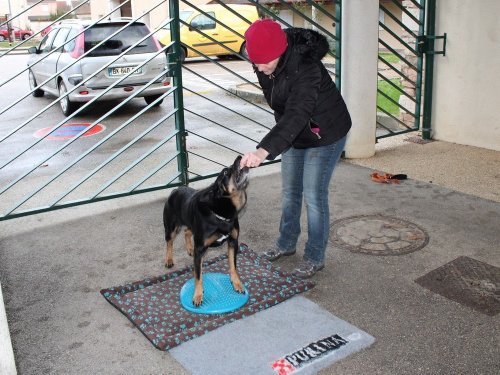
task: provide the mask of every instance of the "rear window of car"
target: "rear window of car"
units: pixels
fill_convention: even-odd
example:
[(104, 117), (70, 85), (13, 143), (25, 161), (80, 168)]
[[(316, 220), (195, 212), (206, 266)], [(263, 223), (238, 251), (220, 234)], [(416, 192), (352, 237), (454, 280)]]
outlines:
[[(189, 17), (195, 12), (191, 11), (182, 11), (182, 9), (179, 13), (179, 16), (181, 20), (186, 22)], [(170, 23), (169, 23), (162, 28), (169, 30), (170, 28)], [(180, 26), (182, 27), (183, 25), (181, 22)]]
[(68, 34), (70, 30), (69, 28), (61, 28), (54, 39), (52, 45), (52, 49), (55, 49), (61, 47), (65, 42), (67, 38)]
[[(143, 24), (131, 24), (98, 47), (86, 56), (108, 56), (119, 55), (131, 46), (149, 34), (148, 28)], [(86, 52), (122, 28), (125, 24), (122, 23), (118, 24), (97, 24), (86, 30), (84, 34), (84, 47)], [(136, 54), (158, 52), (158, 47), (150, 35), (126, 54)]]

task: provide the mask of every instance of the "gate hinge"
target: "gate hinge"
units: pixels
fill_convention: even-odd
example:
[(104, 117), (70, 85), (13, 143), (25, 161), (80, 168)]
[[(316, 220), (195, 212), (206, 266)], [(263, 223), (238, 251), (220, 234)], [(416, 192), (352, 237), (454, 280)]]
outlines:
[[(429, 35), (421, 35), (417, 37), (417, 49), (420, 54), (442, 54), (444, 57), (446, 54), (446, 47), (447, 33), (443, 33), (445, 34), (441, 36)], [(435, 48), (431, 49), (430, 46), (430, 41), (432, 40), (433, 41), (438, 39), (443, 39), (443, 47), (442, 51), (436, 51)]]

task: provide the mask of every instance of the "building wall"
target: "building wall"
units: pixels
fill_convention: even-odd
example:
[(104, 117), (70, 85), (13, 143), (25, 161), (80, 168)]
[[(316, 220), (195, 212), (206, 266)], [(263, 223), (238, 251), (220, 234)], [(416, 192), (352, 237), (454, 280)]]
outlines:
[[(131, 0), (132, 17), (135, 18), (142, 14), (145, 16), (140, 20), (148, 24), (151, 28), (155, 28), (162, 24), (168, 16), (168, 0)], [(120, 0), (112, 0), (108, 1), (102, 0), (91, 0), (91, 9), (92, 19), (96, 20), (109, 12), (120, 4)], [(153, 10), (150, 9), (159, 4), (161, 4)], [(120, 13), (116, 13), (115, 16), (119, 17)]]
[[(384, 13), (381, 9), (379, 12), (379, 22), (381, 22), (394, 32), (399, 35), (403, 34), (403, 30), (401, 26), (389, 16)], [(404, 46), (395, 38), (381, 27), (379, 27), (379, 38), (381, 39), (392, 47), (398, 50), (404, 49)], [(380, 5), (382, 5), (389, 13), (394, 15), (400, 21), (402, 21), (402, 10), (397, 6), (390, 0), (380, 0)], [(380, 48), (384, 48), (381, 44)]]
[[(37, 0), (31, 0), (27, 2), (29, 7), (31, 3), (35, 5), (27, 12), (31, 29), (35, 32), (40, 31), (52, 24), (55, 19), (53, 16), (58, 15), (58, 17), (70, 10), (66, 1), (57, 1), (45, 0), (41, 3), (36, 4)], [(78, 1), (73, 1), (73, 5), (76, 9), (71, 15), (79, 19), (90, 19), (90, 4), (82, 4)], [(82, 6), (77, 7), (80, 3)]]
[[(11, 17), (13, 17), (24, 11), (27, 7), (27, 0), (10, 0)], [(25, 13), (15, 18), (12, 22), (12, 25), (17, 27), (30, 29), (30, 26), (28, 18), (27, 13)], [(7, 0), (0, 0), (0, 15), (3, 19), (9, 12), (9, 4)]]
[[(497, 17), (500, 12), (500, 0), (465, 0), (461, 1), (451, 0), (441, 0), (437, 2), (436, 17), (436, 35), (447, 33), (447, 47), (446, 56), (435, 55), (435, 78), (433, 94), (432, 119), (432, 137), (435, 139), (496, 150), (500, 150), (500, 118), (498, 109), (500, 86), (500, 24)], [(442, 44), (439, 40), (437, 46), (438, 50)]]

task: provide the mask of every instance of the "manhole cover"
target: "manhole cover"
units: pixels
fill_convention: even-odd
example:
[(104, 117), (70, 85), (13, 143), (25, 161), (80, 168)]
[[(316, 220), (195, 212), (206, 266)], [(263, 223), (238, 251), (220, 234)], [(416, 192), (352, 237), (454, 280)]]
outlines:
[(500, 310), (500, 268), (476, 260), (468, 257), (462, 256), (442, 266), (415, 280), (415, 282), (433, 292), (490, 316), (496, 315)]
[(410, 253), (423, 248), (428, 242), (428, 236), (426, 232), (415, 224), (401, 219), (382, 215), (360, 215), (338, 220), (332, 223), (330, 238), (334, 245), (349, 251), (374, 255), (400, 255)]

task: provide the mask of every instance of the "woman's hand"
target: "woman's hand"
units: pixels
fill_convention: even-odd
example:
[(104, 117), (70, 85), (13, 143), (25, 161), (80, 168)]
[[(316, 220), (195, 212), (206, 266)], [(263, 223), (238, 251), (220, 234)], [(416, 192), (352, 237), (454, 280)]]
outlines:
[(257, 167), (265, 160), (269, 153), (264, 149), (263, 148), (259, 148), (255, 151), (244, 154), (240, 162), (240, 166), (243, 167), (248, 167), (250, 168)]

